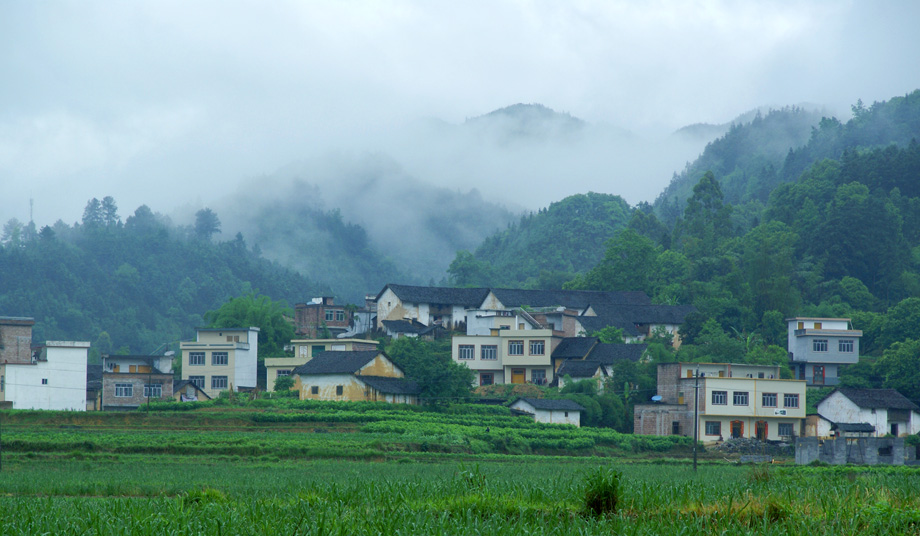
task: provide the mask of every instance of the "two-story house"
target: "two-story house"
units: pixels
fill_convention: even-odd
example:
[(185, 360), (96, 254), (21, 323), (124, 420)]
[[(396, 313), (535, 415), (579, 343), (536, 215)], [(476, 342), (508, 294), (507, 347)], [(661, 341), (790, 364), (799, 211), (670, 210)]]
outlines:
[(352, 309), (343, 305), (334, 305), (334, 297), (320, 297), (312, 299), (309, 303), (295, 303), (295, 330), (297, 334), (312, 338), (322, 337), (325, 329), (333, 337), (348, 331), (352, 325), (353, 315)]
[(257, 384), (258, 340), (259, 327), (249, 327), (247, 328), (196, 328), (196, 340), (181, 342), (180, 349), (182, 356), (181, 379), (190, 381), (210, 397), (215, 398), (223, 391), (255, 388)]
[(155, 356), (135, 355), (102, 355), (102, 409), (106, 411), (113, 410), (128, 410), (135, 409), (150, 401), (173, 398), (173, 384), (172, 355)]
[(308, 362), (294, 369), (295, 387), (302, 400), (364, 401), (375, 401), (393, 403), (417, 404), (421, 389), (416, 382), (406, 379), (403, 372), (385, 353), (374, 350), (336, 351), (324, 351), (311, 358)]
[(796, 379), (803, 380), (810, 386), (833, 386), (839, 384), (839, 374), (842, 366), (858, 363), (859, 358), (859, 340), (863, 332), (851, 329), (849, 318), (822, 318), (796, 317), (787, 319), (788, 332), (787, 342), (790, 364)]
[(508, 383), (520, 384), (527, 383), (547, 385), (553, 376), (552, 351), (562, 338), (549, 329), (493, 329), (490, 335), (470, 335), (456, 336), (452, 338), (452, 356), (454, 360), (471, 368), (477, 374), (473, 385), (486, 385)]
[(370, 339), (297, 339), (290, 341), (294, 348), (294, 357), (265, 357), (264, 362), (266, 369), (266, 389), (273, 392), (275, 382), (279, 377), (291, 375), (294, 369), (306, 363), (313, 357), (325, 351), (343, 351), (376, 350), (378, 345), (377, 341)]
[(649, 435), (675, 435), (694, 436), (694, 418), (698, 423), (698, 437), (700, 441), (709, 442), (741, 437), (768, 440), (786, 439), (801, 435), (805, 412), (806, 385), (802, 380), (781, 379), (779, 367), (764, 365), (709, 363), (664, 363), (658, 365), (658, 382), (657, 395), (650, 403), (636, 404), (634, 412), (634, 433)]

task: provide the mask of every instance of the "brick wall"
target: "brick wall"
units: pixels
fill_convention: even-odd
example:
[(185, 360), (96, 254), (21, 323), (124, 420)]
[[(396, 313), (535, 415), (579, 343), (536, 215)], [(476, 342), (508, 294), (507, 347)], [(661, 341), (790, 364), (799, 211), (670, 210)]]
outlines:
[(11, 320), (9, 321), (0, 323), (0, 362), (11, 363), (31, 363), (31, 346), (32, 326), (35, 321), (27, 320)]
[[(322, 327), (324, 323), (329, 329), (339, 331), (346, 331), (350, 326), (353, 314), (342, 306), (335, 306), (324, 304), (297, 304), (295, 307), (295, 329), (297, 333), (312, 338), (317, 338), (321, 336), (322, 332)], [(344, 313), (344, 320), (335, 320), (335, 310)], [(333, 320), (326, 320), (326, 310), (333, 311)]]
[[(105, 373), (103, 377), (102, 408), (119, 406), (136, 407), (146, 403), (147, 399), (144, 395), (144, 386), (148, 383), (160, 383), (162, 387), (162, 398), (171, 398), (173, 394), (173, 375), (160, 375), (112, 373)], [(116, 384), (133, 384), (133, 392), (131, 397), (115, 397)], [(152, 401), (157, 399), (151, 398)]]

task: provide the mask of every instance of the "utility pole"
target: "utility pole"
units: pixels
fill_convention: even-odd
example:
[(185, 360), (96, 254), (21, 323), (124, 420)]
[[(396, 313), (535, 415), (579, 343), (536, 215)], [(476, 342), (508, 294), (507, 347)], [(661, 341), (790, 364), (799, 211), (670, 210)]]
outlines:
[(697, 472), (697, 455), (698, 433), (699, 400), (699, 368), (697, 365), (695, 376), (695, 384), (694, 388), (695, 392), (694, 405), (694, 423), (693, 446), (693, 471)]

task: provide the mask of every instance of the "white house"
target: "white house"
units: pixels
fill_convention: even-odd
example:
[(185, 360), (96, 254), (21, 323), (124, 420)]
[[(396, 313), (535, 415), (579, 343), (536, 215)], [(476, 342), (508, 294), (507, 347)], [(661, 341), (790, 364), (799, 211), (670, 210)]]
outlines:
[(533, 415), (536, 422), (556, 424), (567, 424), (580, 427), (580, 417), (585, 408), (573, 401), (564, 399), (560, 400), (529, 398), (519, 398), (509, 408)]
[(182, 380), (188, 380), (212, 397), (217, 397), (221, 391), (255, 388), (257, 380), (258, 340), (259, 327), (249, 327), (247, 328), (196, 328), (196, 341), (181, 342), (180, 347), (182, 354)]
[(48, 341), (43, 345), (33, 349), (30, 363), (5, 363), (0, 365), (0, 400), (11, 402), (13, 409), (33, 409), (86, 411), (87, 363), (89, 342), (69, 341)]
[[(896, 437), (920, 433), (920, 408), (894, 389), (863, 389), (837, 388), (817, 404), (817, 412), (824, 419), (835, 424), (857, 424), (866, 423), (874, 427), (875, 431), (873, 435), (879, 437), (890, 434)], [(819, 434), (824, 430), (818, 430)]]

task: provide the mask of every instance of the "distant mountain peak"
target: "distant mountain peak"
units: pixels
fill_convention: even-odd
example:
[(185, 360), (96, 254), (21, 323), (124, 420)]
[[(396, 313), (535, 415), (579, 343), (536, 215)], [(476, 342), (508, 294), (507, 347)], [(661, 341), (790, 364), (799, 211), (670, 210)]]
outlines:
[(464, 125), (493, 130), (495, 134), (507, 141), (516, 138), (549, 138), (561, 136), (565, 137), (581, 131), (588, 123), (565, 112), (558, 112), (541, 104), (536, 103), (528, 104), (518, 103), (492, 111), (484, 115), (467, 119)]

